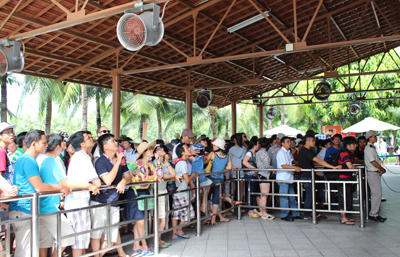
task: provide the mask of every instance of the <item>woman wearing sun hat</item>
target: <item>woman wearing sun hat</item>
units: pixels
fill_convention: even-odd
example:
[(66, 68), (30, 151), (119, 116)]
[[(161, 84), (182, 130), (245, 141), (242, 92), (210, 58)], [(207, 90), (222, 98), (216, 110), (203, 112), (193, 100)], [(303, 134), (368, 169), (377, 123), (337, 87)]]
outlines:
[[(228, 170), (232, 169), (231, 157), (224, 152), (225, 148), (225, 139), (217, 138), (211, 142), (213, 146), (213, 151), (208, 157), (208, 161), (213, 160), (212, 168), (211, 173), (219, 172), (224, 170)], [(218, 184), (222, 183), (224, 180), (224, 174), (223, 173), (219, 174), (211, 174), (210, 178), (215, 186), (210, 189), (213, 195), (212, 199), (217, 199), (212, 201), (213, 205), (212, 206), (212, 211), (213, 215), (211, 223), (216, 225), (216, 217), (215, 215), (218, 211), (219, 206), (219, 202), (220, 194), (220, 188)], [(234, 202), (228, 197), (224, 197), (224, 200), (234, 205), (240, 204), (240, 202)], [(221, 222), (227, 222), (231, 221), (227, 218), (223, 218), (222, 214), (218, 214)]]
[[(154, 141), (150, 143), (142, 142), (137, 149), (138, 158), (136, 162), (137, 167), (131, 171), (133, 176), (132, 182), (157, 181), (155, 180), (163, 181), (157, 177), (163, 177), (163, 171), (161, 163), (161, 158), (155, 165), (149, 160), (154, 156), (153, 152), (156, 142)], [(127, 220), (131, 220), (145, 217), (144, 216), (144, 211), (139, 210), (137, 201), (136, 201), (125, 204), (126, 213), (125, 215)], [(126, 199), (135, 199), (142, 195), (149, 194), (149, 184), (144, 184), (142, 185), (137, 185), (133, 186), (128, 190)], [(133, 246), (133, 251), (138, 252), (144, 255), (150, 255), (155, 254), (147, 246), (146, 240), (142, 240), (139, 242), (135, 242)], [(134, 239), (140, 238), (145, 236), (145, 220), (140, 220), (135, 222), (134, 229)], [(139, 245), (141, 241), (142, 245)]]

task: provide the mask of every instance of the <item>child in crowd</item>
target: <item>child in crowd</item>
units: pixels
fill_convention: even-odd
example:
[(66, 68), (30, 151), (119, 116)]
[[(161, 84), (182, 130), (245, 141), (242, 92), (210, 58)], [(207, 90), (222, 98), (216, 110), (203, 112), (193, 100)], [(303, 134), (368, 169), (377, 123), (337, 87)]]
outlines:
[[(176, 146), (176, 151), (177, 159), (175, 159), (175, 165), (176, 175), (184, 178), (180, 181), (182, 182), (177, 182), (177, 189), (178, 193), (173, 194), (173, 209), (184, 208), (179, 210), (172, 212), (172, 226), (174, 227), (178, 225), (178, 221), (180, 220), (180, 225), (184, 224), (195, 217), (195, 214), (189, 197), (190, 191), (183, 192), (179, 193), (178, 191), (187, 190), (191, 180), (199, 175), (197, 173), (193, 173), (189, 177), (188, 170), (188, 166), (186, 162), (190, 155), (190, 151), (187, 144), (182, 143)], [(178, 228), (173, 230), (172, 240), (183, 239), (189, 239), (190, 237), (183, 232), (182, 228)], [(190, 210), (188, 213), (187, 207), (190, 206)], [(189, 218), (189, 212), (191, 213)]]

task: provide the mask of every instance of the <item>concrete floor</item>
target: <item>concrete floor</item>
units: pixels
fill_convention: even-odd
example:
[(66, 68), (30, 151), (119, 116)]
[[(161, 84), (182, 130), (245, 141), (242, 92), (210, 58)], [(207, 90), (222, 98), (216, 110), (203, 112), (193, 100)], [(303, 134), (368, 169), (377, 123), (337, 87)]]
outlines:
[[(278, 218), (272, 221), (250, 218), (244, 214), (242, 220), (237, 220), (235, 216), (229, 216), (232, 220), (228, 223), (220, 223), (215, 226), (207, 225), (203, 226), (202, 236), (196, 238), (195, 229), (184, 229), (191, 238), (171, 241), (171, 233), (164, 234), (163, 239), (174, 244), (167, 249), (161, 249), (159, 256), (184, 257), (198, 257), (227, 256), (231, 257), (260, 256), (266, 257), (271, 256), (358, 256), (366, 257), (371, 256), (383, 256), (387, 257), (400, 256), (400, 218), (398, 214), (400, 210), (400, 199), (399, 194), (392, 192), (382, 181), (383, 195), (388, 201), (382, 202), (381, 215), (388, 218), (384, 224), (366, 220), (366, 228), (359, 228), (360, 221), (358, 216), (353, 216), (356, 220), (356, 226), (340, 225), (340, 214), (328, 214), (328, 219), (323, 219), (315, 226), (309, 221), (297, 220), (293, 222), (280, 221), (278, 210), (271, 213)], [(392, 165), (387, 167), (396, 174), (388, 172), (383, 177), (394, 190), (400, 191), (400, 167)], [(132, 252), (132, 245), (124, 247), (127, 254), (135, 254), (132, 256), (142, 256)], [(123, 241), (131, 239), (133, 235), (123, 235)], [(152, 240), (148, 240), (149, 247), (153, 245)]]

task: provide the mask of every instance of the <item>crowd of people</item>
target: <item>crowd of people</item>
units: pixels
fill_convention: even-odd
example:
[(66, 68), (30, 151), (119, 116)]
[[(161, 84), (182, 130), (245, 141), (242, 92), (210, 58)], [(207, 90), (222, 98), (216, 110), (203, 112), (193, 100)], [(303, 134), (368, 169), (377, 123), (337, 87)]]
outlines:
[[(179, 137), (169, 142), (158, 140), (150, 142), (137, 138), (133, 140), (125, 135), (117, 138), (103, 125), (96, 131), (97, 143), (90, 131), (79, 131), (69, 136), (65, 133), (45, 135), (43, 131), (34, 129), (14, 135), (15, 125), (2, 122), (0, 126), (0, 189), (3, 196), (10, 196), (61, 191), (62, 195), (40, 197), (39, 214), (55, 213), (61, 209), (75, 210), (61, 216), (61, 236), (88, 231), (61, 241), (61, 249), (71, 245), (73, 256), (80, 256), (89, 249), (94, 252), (107, 247), (108, 234), (103, 228), (108, 222), (112, 225), (124, 220), (136, 220), (131, 231), (135, 239), (145, 238), (145, 211), (138, 200), (120, 205), (118, 201), (151, 195), (153, 189), (148, 182), (158, 182), (158, 218), (159, 231), (164, 231), (168, 219), (166, 211), (167, 196), (161, 195), (173, 191), (171, 199), (172, 204), (171, 221), (173, 228), (182, 225), (173, 230), (171, 240), (190, 239), (184, 231), (185, 224), (195, 217), (193, 203), (196, 199), (196, 179), (200, 179), (201, 193), (201, 214), (208, 216), (203, 222), (215, 225), (219, 222), (230, 222), (227, 213), (221, 213), (220, 199), (227, 205), (233, 206), (244, 204), (251, 206), (248, 211), (249, 217), (273, 220), (274, 216), (269, 213), (271, 184), (276, 183), (280, 195), (276, 202), (282, 208), (280, 216), (283, 221), (311, 220), (311, 213), (306, 211), (301, 216), (295, 197), (287, 194), (294, 194), (294, 179), (304, 180), (304, 209), (311, 209), (312, 201), (311, 173), (305, 170), (320, 166), (330, 169), (340, 169), (336, 172), (317, 173), (317, 180), (353, 181), (353, 173), (345, 170), (357, 168), (353, 164), (362, 164), (366, 166), (371, 193), (371, 204), (370, 219), (381, 222), (386, 220), (379, 215), (381, 196), (380, 176), (385, 172), (374, 145), (377, 140), (377, 134), (371, 131), (357, 138), (335, 135), (330, 139), (317, 142), (316, 133), (311, 130), (294, 138), (288, 137), (281, 133), (268, 138), (247, 137), (246, 133), (237, 133), (231, 137), (209, 139), (205, 134), (198, 137), (189, 129), (184, 129)], [(48, 249), (53, 247), (57, 236), (57, 215), (40, 216), (40, 256), (47, 256)], [(29, 219), (13, 223), (16, 245), (15, 256), (31, 256), (31, 227)], [(1, 220), (28, 217), (31, 213), (31, 199), (25, 199), (2, 204)], [(352, 210), (352, 185), (337, 183), (336, 186), (338, 209), (348, 211)], [(146, 255), (154, 254), (144, 239), (133, 244), (133, 251)], [(119, 226), (110, 228), (110, 241), (114, 246), (121, 243)], [(347, 225), (354, 225), (355, 220), (342, 212), (340, 223)], [(318, 184), (318, 201), (323, 201), (325, 193), (324, 184)], [(168, 248), (173, 244), (163, 240), (161, 235), (158, 239), (160, 248)], [(127, 256), (122, 247), (117, 247), (118, 256)], [(238, 178), (242, 179), (239, 184), (228, 182)], [(130, 233), (129, 226), (124, 226), (124, 233)], [(104, 204), (110, 204), (109, 214)], [(317, 213), (317, 218), (323, 218), (323, 214)], [(251, 193), (262, 193), (247, 195), (248, 187)], [(136, 182), (133, 187), (126, 184)], [(103, 205), (95, 208), (84, 207)], [(239, 196), (235, 201), (231, 196)]]

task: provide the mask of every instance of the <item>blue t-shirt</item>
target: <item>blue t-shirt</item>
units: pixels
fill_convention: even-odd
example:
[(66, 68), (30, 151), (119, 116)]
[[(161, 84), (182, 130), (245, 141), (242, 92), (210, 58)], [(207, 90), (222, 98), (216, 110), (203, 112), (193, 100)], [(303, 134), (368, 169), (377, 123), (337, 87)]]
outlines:
[(344, 149), (343, 147), (340, 147), (340, 149), (337, 149), (332, 146), (326, 150), (326, 155), (325, 153), (324, 161), (326, 161), (328, 157), (332, 154), (340, 151)]
[[(56, 159), (48, 155), (41, 164), (39, 171), (42, 182), (49, 184), (58, 185), (60, 181), (67, 178), (63, 168), (60, 162)], [(41, 214), (56, 212), (59, 210), (60, 200), (60, 196), (56, 195), (57, 196), (52, 196), (39, 198), (40, 208), (39, 210)]]
[[(37, 192), (29, 181), (28, 178), (41, 175), (39, 173), (39, 168), (35, 158), (27, 154), (25, 154), (18, 158), (16, 163), (13, 180), (13, 185), (19, 186), (19, 191), (17, 195), (22, 195), (29, 194)], [(26, 199), (24, 200), (14, 201), (10, 203), (9, 207), (9, 211), (20, 211), (31, 215), (31, 199)]]
[[(114, 165), (105, 155), (100, 156), (95, 163), (95, 168), (98, 175), (101, 181), (101, 185), (106, 185), (103, 180), (102, 176), (108, 173), (113, 169)], [(115, 188), (113, 189), (108, 189), (102, 190), (101, 189), (100, 194), (90, 196), (92, 200), (101, 203), (110, 203), (118, 201), (119, 195)], [(127, 172), (129, 172), (127, 165), (123, 166), (120, 165), (118, 171), (118, 172), (114, 180), (111, 184), (112, 185), (117, 185), (122, 179), (122, 175)]]

